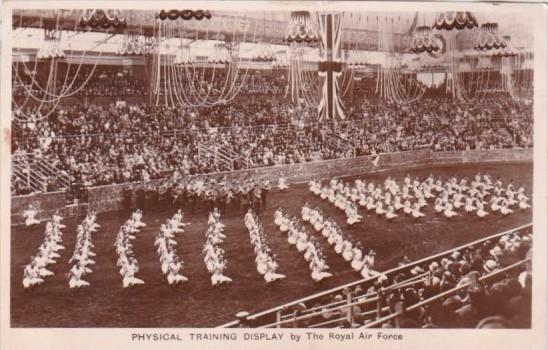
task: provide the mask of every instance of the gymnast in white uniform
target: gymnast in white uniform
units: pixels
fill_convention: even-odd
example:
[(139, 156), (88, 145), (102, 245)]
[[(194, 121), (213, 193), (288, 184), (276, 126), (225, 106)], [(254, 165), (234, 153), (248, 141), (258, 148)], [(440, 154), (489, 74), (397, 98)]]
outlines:
[(24, 211), (23, 210), (23, 214), (22, 214), (25, 219), (25, 224), (26, 226), (30, 226), (35, 225), (40, 223), (40, 221), (36, 219), (37, 211), (32, 205), (33, 204), (29, 204), (28, 208)]

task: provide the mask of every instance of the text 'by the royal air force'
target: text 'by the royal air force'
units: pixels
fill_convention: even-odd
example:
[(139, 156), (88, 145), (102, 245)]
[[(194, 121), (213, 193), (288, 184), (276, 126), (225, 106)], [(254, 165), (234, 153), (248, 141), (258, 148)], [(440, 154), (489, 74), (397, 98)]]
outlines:
[(221, 342), (232, 341), (236, 342), (240, 341), (279, 342), (285, 341), (298, 342), (315, 342), (319, 341), (338, 342), (371, 341), (400, 341), (404, 340), (404, 336), (400, 333), (381, 331), (341, 331), (321, 331), (285, 332), (191, 332), (179, 333), (175, 332), (153, 333), (131, 333), (131, 340), (135, 342)]

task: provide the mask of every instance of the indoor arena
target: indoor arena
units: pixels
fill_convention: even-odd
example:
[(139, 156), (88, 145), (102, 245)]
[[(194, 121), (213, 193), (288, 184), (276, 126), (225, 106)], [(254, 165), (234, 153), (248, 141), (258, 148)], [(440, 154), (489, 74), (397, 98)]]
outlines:
[(521, 13), (443, 12), (216, 11), (205, 9), (126, 10), (122, 9), (16, 9), (12, 15), (11, 194), (11, 327), (358, 328), (531, 328), (533, 161), (533, 35)]

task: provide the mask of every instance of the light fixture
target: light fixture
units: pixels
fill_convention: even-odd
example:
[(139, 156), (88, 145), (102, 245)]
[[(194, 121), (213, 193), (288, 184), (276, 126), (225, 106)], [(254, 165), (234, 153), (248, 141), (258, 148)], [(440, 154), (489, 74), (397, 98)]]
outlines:
[(483, 23), (474, 43), (474, 49), (482, 51), (497, 49), (506, 47), (506, 43), (499, 36), (497, 23)]
[(285, 41), (292, 43), (292, 42), (301, 43), (305, 42), (307, 43), (314, 42), (318, 42), (318, 32), (316, 27), (312, 23), (311, 16), (309, 11), (291, 11), (291, 16), (287, 31), (285, 38)]

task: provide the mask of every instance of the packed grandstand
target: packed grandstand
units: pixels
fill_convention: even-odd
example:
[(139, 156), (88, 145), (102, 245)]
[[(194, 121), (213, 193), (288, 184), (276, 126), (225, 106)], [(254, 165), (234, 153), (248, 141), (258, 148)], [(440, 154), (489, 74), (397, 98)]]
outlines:
[[(148, 21), (150, 11), (89, 10), (78, 12), (20, 10), (14, 16), (14, 36), (32, 38), (13, 49), (12, 80), (12, 223), (12, 253), (12, 324), (19, 326), (120, 326), (372, 328), (531, 328), (532, 169), (533, 123), (531, 42), (527, 30), (513, 26), (511, 16), (501, 16), (500, 32), (482, 30), (483, 15), (457, 11), (457, 20), (447, 13), (320, 15), (305, 11), (243, 17), (233, 13), (186, 11)], [(339, 53), (328, 55), (322, 29), (326, 21), (351, 33), (339, 39)], [(68, 307), (47, 321), (28, 311), (48, 309), (66, 301)], [(215, 31), (199, 27), (207, 21), (237, 23)], [(338, 69), (337, 84), (325, 77)], [(131, 316), (132, 308), (151, 318)], [(416, 26), (418, 22), (433, 21), (432, 27)], [(25, 233), (29, 242), (15, 238)], [(280, 34), (274, 28), (289, 28)]]

